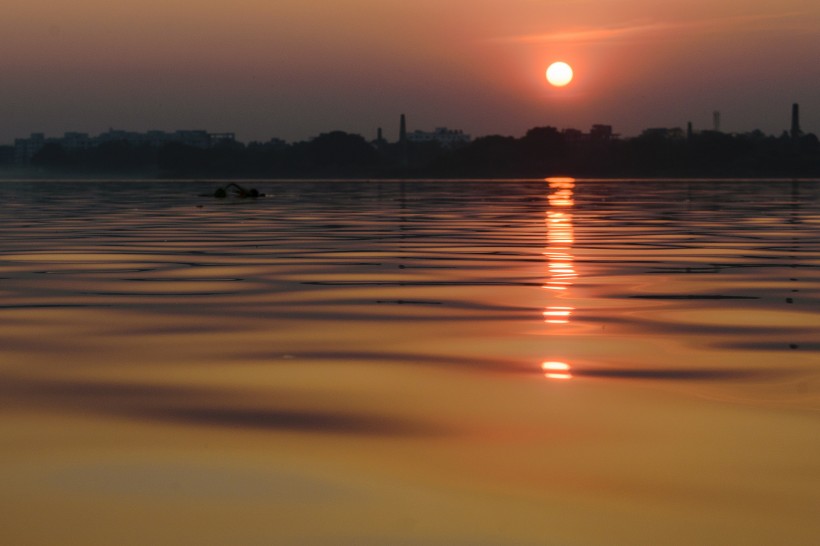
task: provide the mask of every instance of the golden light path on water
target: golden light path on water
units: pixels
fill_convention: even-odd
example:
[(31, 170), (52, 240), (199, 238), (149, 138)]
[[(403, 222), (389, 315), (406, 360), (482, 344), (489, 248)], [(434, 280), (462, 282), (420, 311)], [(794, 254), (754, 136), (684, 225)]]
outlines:
[[(572, 247), (574, 236), (572, 223), (573, 191), (576, 179), (565, 177), (546, 178), (549, 185), (548, 206), (546, 224), (548, 245), (544, 254), (548, 260), (549, 277), (543, 288), (556, 291), (561, 295), (563, 291), (567, 291), (578, 276), (574, 266), (574, 258), (572, 254)], [(568, 324), (575, 308), (571, 306), (561, 305), (549, 305), (543, 313), (546, 323), (556, 325)], [(549, 361), (542, 364), (546, 379), (571, 380), (570, 365), (564, 362)]]
[(358, 545), (577, 544), (813, 544), (820, 535), (820, 458), (820, 181), (609, 181), (544, 178), (512, 181), (252, 181), (268, 198), (213, 199), (214, 181), (0, 182), (4, 236), (0, 242), (0, 543), (105, 545), (252, 544)]

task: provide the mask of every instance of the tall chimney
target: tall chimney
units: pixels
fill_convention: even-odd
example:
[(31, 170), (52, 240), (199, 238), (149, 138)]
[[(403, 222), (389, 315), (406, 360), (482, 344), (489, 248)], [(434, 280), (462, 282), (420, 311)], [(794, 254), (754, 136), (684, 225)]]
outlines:
[(801, 135), (799, 120), (799, 106), (796, 102), (792, 106), (791, 134), (791, 139), (797, 140)]
[(401, 166), (406, 169), (409, 165), (408, 154), (408, 148), (406, 134), (406, 124), (405, 115), (401, 113), (400, 122), (400, 131), (399, 140), (401, 159)]

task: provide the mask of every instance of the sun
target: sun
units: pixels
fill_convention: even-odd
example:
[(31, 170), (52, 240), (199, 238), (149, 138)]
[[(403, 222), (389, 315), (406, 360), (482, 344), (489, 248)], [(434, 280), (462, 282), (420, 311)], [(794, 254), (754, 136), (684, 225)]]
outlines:
[(561, 87), (565, 86), (571, 82), (573, 78), (573, 71), (570, 65), (564, 62), (559, 61), (551, 64), (546, 71), (546, 77), (548, 82), (552, 85), (557, 87)]

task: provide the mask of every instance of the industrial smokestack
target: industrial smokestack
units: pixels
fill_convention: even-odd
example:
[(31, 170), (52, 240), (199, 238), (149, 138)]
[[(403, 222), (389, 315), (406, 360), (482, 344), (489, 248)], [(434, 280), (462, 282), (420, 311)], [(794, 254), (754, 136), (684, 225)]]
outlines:
[(792, 112), (791, 129), (790, 133), (792, 139), (796, 140), (800, 137), (802, 133), (800, 128), (799, 119), (799, 106), (796, 102), (792, 106)]

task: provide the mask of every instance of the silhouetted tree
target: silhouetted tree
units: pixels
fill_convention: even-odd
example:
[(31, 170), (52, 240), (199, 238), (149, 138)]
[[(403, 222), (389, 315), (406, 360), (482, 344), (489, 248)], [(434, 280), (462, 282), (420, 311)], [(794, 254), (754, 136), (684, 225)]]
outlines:
[(90, 150), (87, 157), (88, 165), (94, 170), (99, 170), (105, 172), (130, 172), (153, 169), (156, 164), (156, 150), (147, 145), (137, 146), (123, 140), (105, 142)]
[(567, 168), (567, 160), (568, 144), (564, 136), (557, 128), (548, 126), (531, 128), (519, 142), (520, 160), (527, 173), (538, 175), (542, 173), (553, 173)]
[(477, 138), (466, 146), (455, 151), (452, 156), (440, 162), (449, 173), (455, 175), (483, 177), (501, 177), (508, 173), (516, 176), (520, 174), (521, 168), (520, 162), (521, 155), (517, 146), (518, 142), (515, 138), (496, 135)]
[(202, 174), (206, 171), (206, 151), (202, 149), (190, 146), (180, 143), (169, 143), (164, 145), (158, 150), (157, 161), (159, 169), (165, 173), (172, 176), (190, 176)]
[(366, 172), (367, 168), (377, 165), (379, 161), (378, 153), (362, 136), (338, 131), (321, 134), (312, 140), (295, 144), (291, 148), (291, 166), (303, 169), (309, 172), (328, 173), (336, 172), (340, 175), (347, 175)]
[(66, 167), (71, 163), (71, 159), (64, 148), (58, 143), (50, 142), (46, 144), (32, 157), (31, 162), (34, 165), (51, 169), (61, 169)]

